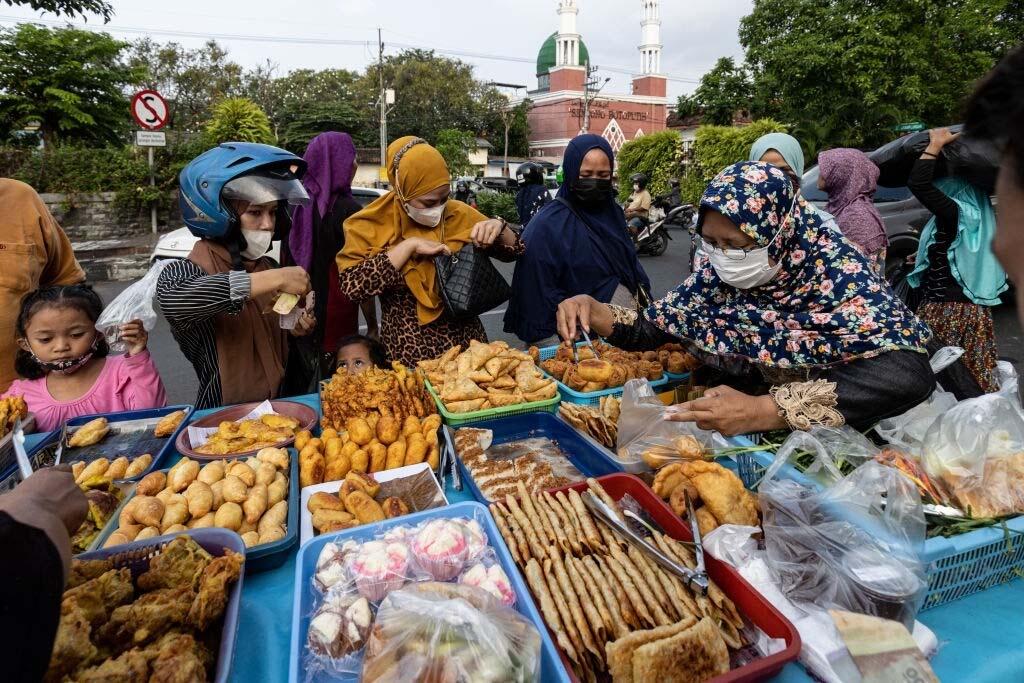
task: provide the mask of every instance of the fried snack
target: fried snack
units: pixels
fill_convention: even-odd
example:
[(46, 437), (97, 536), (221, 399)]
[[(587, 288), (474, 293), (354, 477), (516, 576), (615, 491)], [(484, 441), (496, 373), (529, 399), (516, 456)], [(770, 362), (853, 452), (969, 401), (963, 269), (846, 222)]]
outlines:
[(346, 422), (346, 429), (351, 440), (359, 446), (367, 446), (374, 437), (374, 431), (364, 418), (352, 418)]
[(279, 525), (275, 526), (268, 526), (263, 532), (259, 532), (259, 544), (269, 543), (281, 540), (286, 536), (286, 530), (284, 526)]
[(349, 493), (345, 500), (345, 505), (348, 511), (352, 513), (361, 523), (367, 523), (381, 521), (387, 518), (380, 504), (363, 491), (354, 491)]
[(267, 530), (279, 526), (286, 526), (288, 507), (288, 502), (283, 500), (271, 507), (260, 519), (257, 526), (258, 531), (262, 534)]
[(226, 474), (229, 476), (234, 476), (241, 480), (247, 487), (253, 486), (256, 482), (256, 473), (249, 465), (243, 462), (236, 462), (228, 467)]
[(681, 463), (672, 463), (659, 470), (655, 476), (651, 487), (655, 494), (667, 501), (676, 487), (682, 483), (685, 476), (681, 470)]
[(182, 524), (187, 521), (189, 517), (188, 506), (188, 501), (182, 494), (174, 494), (165, 505), (164, 512), (159, 525), (162, 533), (167, 533), (167, 529), (175, 525)]
[(706, 508), (714, 517), (718, 524), (732, 524), (752, 526), (758, 526), (758, 506), (752, 494), (746, 490), (738, 476), (726, 468), (714, 462), (697, 460), (680, 463), (682, 473), (690, 480), (697, 489)]
[(612, 366), (610, 362), (596, 359), (581, 360), (577, 367), (577, 372), (582, 380), (587, 382), (602, 383), (606, 383), (610, 377), (612, 372)]
[(87, 464), (76, 479), (76, 483), (81, 483), (95, 477), (102, 477), (108, 468), (110, 463), (107, 458), (99, 458)]
[(124, 474), (124, 478), (133, 478), (139, 476), (149, 468), (152, 463), (153, 458), (151, 454), (145, 453), (132, 460), (128, 465)]
[(400, 431), (399, 424), (395, 418), (389, 415), (383, 415), (377, 423), (375, 430), (377, 438), (383, 445), (388, 446), (396, 441), (400, 435)]
[(381, 488), (380, 484), (373, 478), (364, 473), (356, 471), (351, 471), (346, 477), (346, 481), (356, 488), (363, 491), (372, 498), (376, 497)]
[(213, 527), (215, 523), (215, 512), (210, 512), (203, 516), (193, 519), (187, 524), (188, 528), (192, 529)]
[(340, 500), (337, 496), (324, 492), (317, 492), (311, 495), (307, 503), (307, 509), (311, 514), (321, 509), (340, 511), (345, 511), (344, 502)]
[(248, 489), (242, 481), (233, 475), (228, 475), (223, 481), (221, 492), (224, 501), (239, 504), (245, 501), (248, 494)]
[(413, 434), (407, 442), (404, 465), (411, 465), (420, 463), (426, 459), (428, 448), (426, 441), (421, 434)]
[(155, 526), (147, 526), (140, 531), (136, 536), (134, 540), (138, 541), (156, 537), (160, 535), (160, 530)]
[(553, 595), (545, 579), (537, 559), (531, 558), (525, 565), (524, 575), (531, 590), (538, 599), (538, 603), (546, 623), (550, 626), (558, 645), (569, 657), (574, 662), (579, 662), (579, 655), (576, 651), (566, 631)]
[(242, 506), (245, 517), (245, 521), (251, 524), (256, 524), (268, 507), (268, 502), (269, 498), (268, 489), (265, 484), (257, 484), (249, 489), (248, 495)]
[(300, 427), (300, 421), (292, 417), (275, 413), (261, 415), (260, 421), (265, 425), (276, 431), (285, 430), (293, 432)]
[(326, 468), (325, 458), (314, 448), (307, 447), (300, 453), (299, 460), (299, 475), (300, 487), (305, 487), (323, 482)]
[(68, 440), (68, 446), (72, 448), (78, 448), (95, 445), (104, 439), (109, 432), (109, 427), (107, 417), (99, 417), (81, 426), (72, 434)]
[(275, 477), (275, 480), (268, 487), (268, 506), (272, 507), (286, 498), (288, 493), (288, 480), (282, 473), (278, 472)]
[(171, 435), (178, 427), (184, 419), (186, 414), (185, 410), (177, 410), (166, 415), (158, 421), (154, 428), (154, 436), (158, 438), (163, 438)]
[(154, 497), (137, 495), (128, 502), (122, 509), (119, 521), (120, 526), (136, 523), (142, 524), (146, 526), (159, 527), (164, 513), (164, 504), (158, 499)]
[(203, 517), (213, 509), (214, 495), (209, 485), (197, 479), (190, 484), (184, 494), (188, 504), (188, 513), (193, 518)]
[(318, 509), (312, 513), (312, 525), (319, 533), (324, 533), (329, 526), (340, 524), (359, 523), (353, 514), (345, 510), (331, 509), (324, 507)]
[(237, 531), (241, 528), (244, 516), (242, 508), (239, 504), (232, 502), (225, 502), (217, 510), (215, 515), (214, 526), (231, 529)]
[(636, 648), (632, 660), (633, 667), (632, 680), (637, 681), (657, 680), (666, 683), (698, 683), (729, 672), (729, 659), (728, 650), (719, 630), (710, 618), (705, 617), (696, 625), (667, 638), (653, 641)]
[(326, 464), (324, 476), (324, 481), (335, 481), (343, 479), (351, 469), (352, 465), (350, 457), (344, 451), (339, 449), (337, 453), (325, 456)]
[(635, 631), (608, 643), (606, 647), (610, 673), (615, 683), (633, 683), (633, 681), (660, 680), (661, 677), (633, 679), (633, 660), (635, 651), (643, 645), (668, 638), (684, 631), (694, 626), (697, 622), (697, 618), (689, 617), (676, 623), (647, 630)]
[(148, 474), (140, 480), (136, 487), (136, 496), (154, 496), (166, 486), (166, 474), (161, 471), (155, 471)]
[(387, 451), (385, 469), (393, 469), (404, 465), (407, 445), (404, 437), (394, 442), (387, 447)]
[(82, 461), (79, 461), (72, 464), (72, 472), (73, 476), (77, 482), (80, 478), (82, 473), (86, 467), (86, 463)]
[(308, 443), (312, 438), (311, 431), (303, 429), (296, 432), (293, 445), (299, 451), (303, 450)]
[(410, 510), (408, 504), (400, 498), (396, 497), (389, 497), (384, 500), (381, 506), (387, 518), (393, 518), (409, 514)]
[(607, 621), (609, 625), (609, 636), (618, 638), (631, 631), (626, 623), (616, 594), (599, 568), (593, 556), (588, 555), (578, 561), (578, 567), (581, 571), (585, 581), (597, 587), (597, 591), (593, 592), (595, 601), (599, 597), (602, 604), (607, 611)]
[(277, 468), (281, 470), (287, 471), (290, 464), (290, 457), (287, 450), (280, 448), (264, 448), (257, 453), (256, 458), (263, 462), (267, 462), (273, 465)]
[(387, 446), (375, 441), (370, 444), (369, 449), (369, 454), (370, 458), (369, 467), (369, 472), (378, 472), (384, 470), (386, 466), (387, 456)]
[(200, 470), (199, 462), (185, 458), (172, 468), (168, 475), (168, 485), (175, 493), (183, 491), (196, 479)]

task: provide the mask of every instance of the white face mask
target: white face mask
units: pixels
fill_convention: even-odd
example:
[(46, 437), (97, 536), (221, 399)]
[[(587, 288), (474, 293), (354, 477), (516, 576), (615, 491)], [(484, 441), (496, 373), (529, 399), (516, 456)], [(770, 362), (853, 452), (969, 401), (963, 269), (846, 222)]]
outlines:
[(634, 192), (638, 192), (640, 191), (640, 187), (638, 184), (634, 184), (634, 187), (633, 185)]
[(273, 238), (273, 231), (253, 230), (247, 230), (243, 229), (241, 232), (247, 243), (246, 248), (241, 252), (241, 256), (248, 260), (255, 260), (267, 253)]
[(420, 208), (412, 206), (408, 203), (404, 203), (404, 208), (409, 217), (422, 226), (433, 228), (441, 222), (447, 202), (431, 208)]
[(794, 201), (793, 206), (769, 244), (764, 247), (747, 251), (740, 249), (715, 249), (702, 245), (716, 274), (724, 283), (739, 289), (751, 289), (765, 285), (775, 277), (781, 268), (781, 262), (771, 265), (768, 252), (770, 247), (781, 234), (798, 202)]

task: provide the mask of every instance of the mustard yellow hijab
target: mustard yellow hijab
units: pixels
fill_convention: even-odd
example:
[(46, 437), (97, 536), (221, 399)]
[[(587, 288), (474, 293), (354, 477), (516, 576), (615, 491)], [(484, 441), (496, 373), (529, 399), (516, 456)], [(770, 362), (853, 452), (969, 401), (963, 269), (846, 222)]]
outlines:
[[(392, 190), (347, 219), (344, 224), (345, 244), (335, 260), (340, 271), (350, 268), (410, 238), (419, 237), (445, 243), (453, 253), (470, 241), (470, 233), (476, 223), (487, 220), (485, 216), (468, 205), (453, 199), (448, 200), (442, 221), (436, 228), (428, 228), (413, 221), (404, 210), (404, 203), (450, 183), (450, 176), (445, 161), (439, 152), (420, 138), (406, 136), (393, 141), (387, 149), (387, 174)], [(432, 260), (414, 256), (401, 268), (405, 281), (417, 302), (417, 312), (420, 325), (426, 325), (437, 319), (444, 312), (436, 281), (436, 272)]]

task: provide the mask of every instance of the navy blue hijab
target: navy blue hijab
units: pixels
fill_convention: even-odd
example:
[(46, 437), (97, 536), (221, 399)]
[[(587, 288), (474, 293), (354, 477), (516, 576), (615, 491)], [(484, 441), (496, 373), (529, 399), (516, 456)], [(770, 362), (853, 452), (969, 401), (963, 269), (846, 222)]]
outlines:
[(641, 285), (649, 293), (650, 281), (639, 262), (635, 248), (627, 232), (624, 214), (611, 195), (602, 204), (586, 206), (573, 200), (570, 189), (579, 176), (583, 159), (592, 149), (601, 149), (613, 164), (613, 152), (607, 141), (598, 135), (588, 134), (575, 137), (566, 148), (563, 160), (564, 182), (557, 195), (572, 206), (556, 201), (546, 204), (532, 219), (522, 235), (527, 251), (517, 262), (512, 285), (512, 294), (504, 320), (504, 331), (516, 334), (523, 342), (531, 343), (556, 334), (555, 310), (563, 300), (579, 294), (587, 294), (602, 302), (609, 302), (620, 283), (635, 295)]

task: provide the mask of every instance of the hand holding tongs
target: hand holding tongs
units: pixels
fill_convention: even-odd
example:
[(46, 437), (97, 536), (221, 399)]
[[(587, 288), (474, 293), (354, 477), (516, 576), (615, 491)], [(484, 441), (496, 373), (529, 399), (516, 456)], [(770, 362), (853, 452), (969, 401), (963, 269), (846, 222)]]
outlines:
[(693, 590), (698, 590), (703, 595), (707, 595), (709, 580), (704, 565), (704, 560), (699, 531), (691, 513), (691, 526), (694, 532), (694, 541), (696, 548), (696, 556), (697, 570), (692, 570), (669, 558), (647, 540), (633, 531), (614, 510), (598, 497), (588, 491), (581, 496), (585, 505), (602, 520), (634, 545), (646, 553), (660, 565), (680, 578)]
[[(595, 358), (600, 358), (597, 350), (584, 327), (580, 324), (579, 331), (587, 345), (590, 346)], [(577, 344), (573, 343), (572, 346), (574, 360), (577, 364), (580, 362)]]

